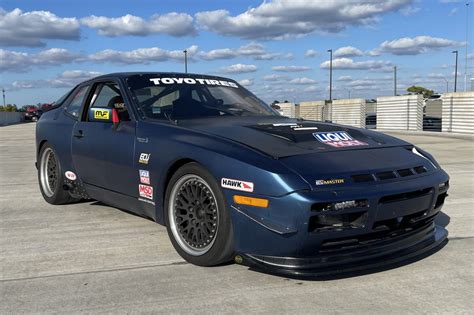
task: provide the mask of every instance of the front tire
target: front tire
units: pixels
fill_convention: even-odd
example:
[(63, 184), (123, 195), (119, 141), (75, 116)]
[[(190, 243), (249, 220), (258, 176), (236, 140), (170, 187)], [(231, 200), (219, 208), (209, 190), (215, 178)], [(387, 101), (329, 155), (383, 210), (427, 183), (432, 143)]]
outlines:
[(227, 210), (224, 196), (218, 184), (211, 174), (197, 163), (189, 163), (178, 169), (172, 177), (166, 190), (165, 203), (165, 218), (168, 234), (175, 249), (186, 261), (199, 266), (214, 266), (229, 261), (233, 253), (233, 235), (230, 214)]
[(69, 193), (62, 188), (63, 184), (65, 180), (64, 173), (61, 167), (59, 160), (55, 151), (50, 144), (46, 143), (40, 150), (38, 162), (38, 179), (41, 193), (46, 201), (51, 204), (56, 205), (77, 201), (77, 199), (71, 197)]

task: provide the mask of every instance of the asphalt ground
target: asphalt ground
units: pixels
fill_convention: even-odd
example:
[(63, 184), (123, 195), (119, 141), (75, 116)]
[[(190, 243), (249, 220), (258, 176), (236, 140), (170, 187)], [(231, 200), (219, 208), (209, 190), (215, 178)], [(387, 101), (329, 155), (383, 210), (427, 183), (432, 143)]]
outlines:
[(473, 313), (474, 306), (474, 141), (421, 135), (397, 135), (420, 146), (433, 154), (451, 176), (451, 189), (440, 220), (448, 228), (450, 235), (448, 245), (428, 257), (397, 268), (327, 280), (299, 280), (263, 274), (235, 264), (211, 268), (196, 267), (183, 261), (175, 252), (168, 238), (165, 228), (151, 221), (96, 202), (86, 202), (62, 206), (51, 206), (43, 200), (39, 191), (35, 166), (34, 123), (0, 127), (0, 313), (255, 313), (419, 313)]

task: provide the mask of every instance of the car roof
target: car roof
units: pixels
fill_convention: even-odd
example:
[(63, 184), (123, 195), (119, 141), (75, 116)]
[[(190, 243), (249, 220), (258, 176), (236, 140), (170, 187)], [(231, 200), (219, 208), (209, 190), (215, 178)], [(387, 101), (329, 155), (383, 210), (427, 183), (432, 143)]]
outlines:
[(187, 77), (191, 78), (195, 77), (200, 78), (212, 78), (235, 81), (235, 80), (229, 78), (212, 75), (199, 74), (195, 73), (191, 73), (169, 72), (115, 72), (117, 73), (112, 73), (98, 76), (83, 82), (84, 83), (97, 80), (111, 78), (125, 78), (136, 75), (155, 75), (160, 77), (164, 76), (175, 77), (179, 76), (182, 77)]

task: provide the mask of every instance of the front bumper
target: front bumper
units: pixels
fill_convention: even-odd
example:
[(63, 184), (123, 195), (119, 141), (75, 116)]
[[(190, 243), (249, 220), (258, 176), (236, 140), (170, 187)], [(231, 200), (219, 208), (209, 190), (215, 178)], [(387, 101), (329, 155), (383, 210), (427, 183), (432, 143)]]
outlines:
[(373, 248), (367, 248), (363, 250), (337, 254), (333, 255), (323, 255), (315, 257), (307, 258), (265, 256), (250, 254), (237, 254), (236, 261), (253, 269), (261, 270), (268, 273), (286, 276), (309, 277), (318, 277), (322, 276), (327, 277), (344, 274), (357, 273), (372, 270), (387, 268), (421, 257), (430, 253), (443, 246), (447, 243), (448, 231), (442, 227), (431, 223), (423, 229), (409, 235), (402, 235), (396, 240), (391, 240), (390, 244), (380, 245)]
[[(443, 170), (408, 180), (395, 180), (387, 184), (367, 185), (295, 193), (280, 197), (270, 197), (270, 208), (266, 209), (231, 205), (234, 229), (234, 238), (237, 255), (236, 261), (242, 264), (280, 274), (307, 276), (327, 275), (381, 267), (398, 263), (429, 252), (444, 244), (447, 237), (447, 231), (442, 227), (435, 225), (434, 221), (443, 206), (449, 186), (449, 177)], [(362, 199), (363, 203), (349, 209), (321, 210), (320, 204)]]

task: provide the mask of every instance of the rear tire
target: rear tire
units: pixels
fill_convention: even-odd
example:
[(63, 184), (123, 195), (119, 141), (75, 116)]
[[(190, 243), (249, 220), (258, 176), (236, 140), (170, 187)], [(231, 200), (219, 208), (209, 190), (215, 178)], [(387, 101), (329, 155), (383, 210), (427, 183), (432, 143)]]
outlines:
[(230, 214), (226, 207), (225, 198), (218, 184), (210, 173), (197, 163), (189, 163), (177, 170), (170, 180), (165, 194), (165, 220), (169, 237), (175, 249), (186, 261), (199, 266), (214, 266), (231, 260), (234, 250), (232, 224)]
[(54, 148), (50, 144), (46, 143), (42, 147), (38, 156), (38, 179), (41, 193), (44, 199), (49, 203), (55, 205), (70, 203), (79, 200), (70, 196), (68, 192), (63, 189), (63, 184), (65, 180), (65, 176)]

